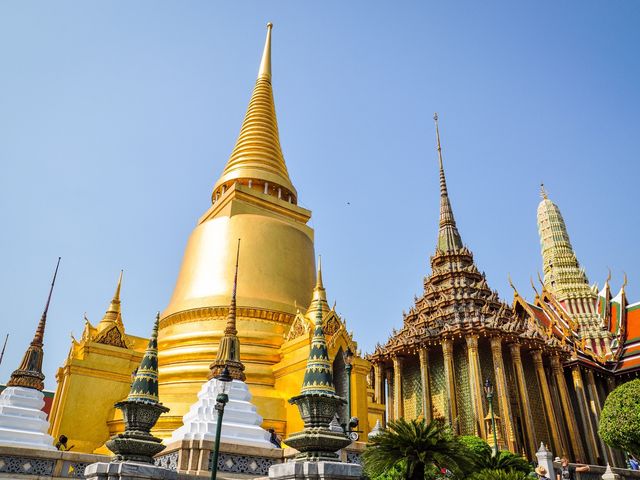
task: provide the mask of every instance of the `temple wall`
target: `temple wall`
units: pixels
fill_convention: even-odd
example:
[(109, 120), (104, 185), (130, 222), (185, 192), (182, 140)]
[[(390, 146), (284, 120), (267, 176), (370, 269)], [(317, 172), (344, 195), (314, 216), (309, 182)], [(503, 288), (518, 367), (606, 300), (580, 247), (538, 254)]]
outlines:
[(422, 415), (422, 385), (420, 371), (419, 359), (415, 357), (413, 358), (408, 358), (403, 367), (402, 385), (403, 399), (402, 397), (403, 404), (404, 418), (408, 420), (415, 419)]
[(432, 412), (433, 418), (447, 418), (446, 395), (445, 386), (444, 363), (443, 355), (441, 350), (431, 350), (429, 357), (430, 384), (432, 407)]
[(526, 385), (533, 416), (535, 435), (534, 440), (536, 445), (543, 441), (547, 445), (551, 445), (551, 436), (547, 426), (547, 422), (543, 400), (541, 396), (539, 384), (534, 365), (528, 354), (523, 354), (523, 365)]
[(456, 392), (456, 400), (458, 416), (457, 421), (460, 435), (471, 435), (475, 434), (474, 422), (469, 374), (469, 367), (466, 346), (457, 343), (454, 347), (454, 364)]

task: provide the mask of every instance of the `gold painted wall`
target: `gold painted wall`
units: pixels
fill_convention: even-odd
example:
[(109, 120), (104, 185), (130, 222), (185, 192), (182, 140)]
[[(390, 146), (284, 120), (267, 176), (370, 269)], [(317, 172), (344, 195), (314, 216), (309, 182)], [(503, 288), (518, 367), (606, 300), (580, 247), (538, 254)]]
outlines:
[(407, 357), (403, 366), (402, 386), (403, 398), (403, 406), (404, 418), (411, 420), (422, 416), (422, 385), (419, 361), (418, 357)]
[(127, 396), (131, 381), (131, 372), (140, 364), (146, 343), (145, 339), (137, 337), (127, 337), (133, 340), (133, 348), (129, 349), (89, 342), (75, 349), (56, 374), (57, 386), (50, 418), (50, 434), (57, 439), (62, 433), (68, 437), (70, 445), (75, 445), (74, 451), (90, 453), (100, 449), (110, 436), (108, 422), (114, 418), (115, 412), (114, 404)]

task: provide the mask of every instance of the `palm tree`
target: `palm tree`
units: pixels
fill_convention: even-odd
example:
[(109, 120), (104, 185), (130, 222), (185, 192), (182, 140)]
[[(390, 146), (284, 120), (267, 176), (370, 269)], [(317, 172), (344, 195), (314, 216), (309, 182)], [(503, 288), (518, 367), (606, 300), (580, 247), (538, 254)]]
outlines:
[(402, 418), (389, 422), (386, 429), (376, 436), (372, 438), (363, 455), (365, 470), (370, 477), (374, 478), (389, 472), (400, 464), (404, 464), (406, 480), (424, 480), (426, 471), (446, 469), (457, 475), (462, 475), (469, 472), (473, 467), (473, 462), (467, 450), (449, 428), (440, 420), (436, 420), (426, 423), (424, 419), (408, 421)]
[(529, 477), (524, 473), (517, 471), (509, 471), (490, 469), (484, 469), (467, 477), (466, 476), (467, 480), (527, 480)]
[(519, 473), (527, 474), (531, 472), (531, 467), (525, 458), (520, 455), (512, 453), (513, 452), (503, 450), (499, 452), (497, 456), (489, 455), (478, 457), (476, 461), (476, 464), (479, 469), (484, 469), (508, 471), (521, 472)]

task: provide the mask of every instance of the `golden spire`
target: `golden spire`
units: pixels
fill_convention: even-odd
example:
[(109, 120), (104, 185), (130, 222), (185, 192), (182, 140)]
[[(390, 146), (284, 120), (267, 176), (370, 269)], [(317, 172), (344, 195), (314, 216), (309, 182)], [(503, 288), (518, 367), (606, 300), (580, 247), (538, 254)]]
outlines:
[(123, 270), (121, 270), (118, 281), (115, 293), (112, 300), (108, 310), (109, 311), (120, 313), (121, 309), (120, 295), (122, 279), (123, 275)]
[(264, 48), (258, 75), (258, 78), (263, 78), (270, 82), (271, 80), (271, 33), (273, 25), (270, 21), (267, 25), (267, 36)]
[(540, 186), (540, 193), (541, 197), (543, 200), (547, 200), (548, 198), (548, 196), (544, 186), (544, 183), (541, 183)]
[(44, 376), (42, 372), (43, 352), (43, 342), (48, 311), (57, 274), (61, 258), (60, 256), (57, 262), (50, 289), (43, 313), (37, 327), (33, 340), (24, 355), (21, 363), (17, 370), (12, 373), (10, 379), (7, 384), (8, 387), (19, 387), (32, 388), (40, 391), (44, 389)]
[(238, 239), (236, 260), (234, 277), (232, 293), (230, 305), (227, 320), (227, 324), (225, 330), (225, 335), (237, 335), (236, 320), (236, 303), (237, 287), (238, 271), (239, 259), (240, 239)]
[(214, 202), (218, 193), (222, 192), (224, 186), (228, 187), (237, 181), (246, 180), (246, 184), (250, 180), (256, 185), (262, 185), (265, 193), (275, 194), (286, 201), (290, 198), (292, 203), (296, 203), (297, 193), (290, 180), (281, 148), (271, 82), (271, 35), (272, 25), (270, 22), (267, 26), (267, 37), (255, 87), (235, 146), (221, 176), (213, 188), (212, 198)]
[(437, 249), (444, 252), (451, 252), (462, 248), (462, 241), (456, 225), (448, 194), (444, 170), (438, 123), (438, 114), (435, 112), (434, 117), (436, 132), (438, 157), (439, 163), (440, 193), (440, 210), (439, 231)]
[(245, 366), (240, 359), (240, 342), (237, 336), (236, 319), (236, 297), (239, 259), (240, 239), (238, 239), (234, 281), (232, 293), (224, 336), (220, 339), (217, 355), (215, 360), (210, 366), (210, 370), (209, 379), (214, 378), (219, 376), (224, 368), (227, 367), (232, 378), (237, 380), (244, 381), (246, 377), (244, 373)]
[(121, 270), (114, 295), (106, 312), (102, 319), (96, 327), (99, 332), (102, 331), (116, 323), (122, 323), (120, 294), (123, 275), (123, 270)]
[(325, 313), (329, 311), (329, 307), (326, 292), (323, 283), (321, 260), (321, 256), (318, 256), (318, 265), (316, 279), (316, 284), (313, 291), (312, 301), (311, 302), (307, 313), (310, 314), (319, 310)]

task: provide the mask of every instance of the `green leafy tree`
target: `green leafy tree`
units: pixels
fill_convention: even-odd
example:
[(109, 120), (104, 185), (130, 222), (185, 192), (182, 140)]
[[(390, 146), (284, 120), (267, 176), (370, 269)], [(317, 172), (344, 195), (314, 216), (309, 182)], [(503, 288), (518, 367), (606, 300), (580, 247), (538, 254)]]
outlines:
[(471, 472), (474, 465), (468, 451), (461, 442), (442, 421), (437, 420), (427, 423), (422, 419), (409, 421), (402, 419), (389, 422), (386, 429), (372, 439), (363, 454), (364, 465), (365, 471), (370, 478), (389, 477), (392, 472), (396, 472), (399, 466), (404, 466), (404, 478), (408, 480), (423, 480), (429, 477), (433, 478), (434, 473), (445, 467), (459, 478)]
[(605, 401), (600, 419), (598, 432), (603, 441), (608, 445), (631, 453), (636, 457), (640, 456), (640, 379), (635, 379), (619, 386), (611, 392)]

